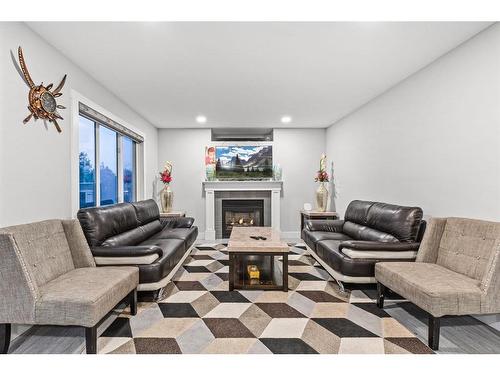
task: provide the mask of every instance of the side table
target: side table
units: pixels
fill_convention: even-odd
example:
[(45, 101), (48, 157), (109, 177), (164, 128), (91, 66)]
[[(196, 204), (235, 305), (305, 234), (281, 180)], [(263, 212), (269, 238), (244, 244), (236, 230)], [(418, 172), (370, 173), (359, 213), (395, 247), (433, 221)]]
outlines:
[(161, 218), (178, 217), (185, 217), (186, 215), (185, 211), (171, 211), (167, 213), (165, 213), (161, 212), (160, 215)]

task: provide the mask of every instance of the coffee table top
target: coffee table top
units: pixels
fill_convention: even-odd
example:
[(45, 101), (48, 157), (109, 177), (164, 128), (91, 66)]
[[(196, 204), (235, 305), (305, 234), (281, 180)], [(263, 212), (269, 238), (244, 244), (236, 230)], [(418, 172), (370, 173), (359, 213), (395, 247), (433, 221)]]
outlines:
[[(287, 243), (281, 240), (279, 232), (269, 227), (233, 227), (227, 248), (228, 252), (260, 252), (264, 253), (269, 252), (274, 252), (289, 253), (289, 247)], [(259, 236), (266, 237), (266, 240), (256, 240), (249, 237), (251, 236)]]

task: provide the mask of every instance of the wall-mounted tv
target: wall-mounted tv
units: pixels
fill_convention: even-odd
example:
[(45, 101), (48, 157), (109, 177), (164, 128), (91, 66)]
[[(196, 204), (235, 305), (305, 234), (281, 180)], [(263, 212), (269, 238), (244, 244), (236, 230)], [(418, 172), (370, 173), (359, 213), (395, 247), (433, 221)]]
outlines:
[(215, 169), (215, 175), (217, 179), (268, 179), (272, 178), (273, 174), (272, 146), (268, 145), (252, 146), (216, 146), (215, 151), (216, 166)]

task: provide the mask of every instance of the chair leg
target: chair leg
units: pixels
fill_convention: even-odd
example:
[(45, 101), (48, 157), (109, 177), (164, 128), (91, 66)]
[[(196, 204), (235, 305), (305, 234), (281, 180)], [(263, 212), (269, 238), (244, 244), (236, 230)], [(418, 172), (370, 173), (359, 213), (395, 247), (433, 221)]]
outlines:
[(86, 345), (86, 353), (89, 354), (97, 354), (97, 324), (96, 326), (90, 327), (85, 327)]
[(0, 324), (0, 354), (7, 354), (9, 349), (11, 337), (11, 324), (7, 323), (3, 324)]
[(132, 290), (129, 295), (129, 300), (131, 315), (135, 316), (137, 313), (137, 289)]
[(377, 307), (382, 308), (384, 307), (384, 303), (386, 287), (384, 285), (379, 282), (377, 284)]
[(428, 328), (428, 346), (433, 350), (437, 350), (439, 349), (440, 327), (440, 318), (429, 315)]

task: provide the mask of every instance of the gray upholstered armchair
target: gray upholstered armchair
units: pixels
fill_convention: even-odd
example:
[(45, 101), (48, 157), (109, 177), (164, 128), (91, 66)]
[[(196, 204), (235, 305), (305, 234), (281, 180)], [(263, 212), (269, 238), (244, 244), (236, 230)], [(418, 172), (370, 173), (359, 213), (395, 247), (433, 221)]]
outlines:
[(128, 297), (131, 304), (131, 313), (135, 316), (137, 309), (138, 268), (134, 267), (96, 267), (94, 260), (78, 220), (50, 220), (0, 229), (0, 353), (7, 353), (10, 341), (11, 324), (56, 325), (75, 325), (85, 327), (87, 353), (97, 353), (97, 328), (100, 322), (119, 302)]
[(378, 263), (375, 267), (375, 277), (378, 283), (378, 306), (383, 307), (385, 288), (389, 288), (429, 313), (429, 346), (436, 351), (439, 346), (440, 317), (447, 315), (459, 315), (500, 313), (500, 223), (460, 218), (432, 218), (424, 236), (415, 263), (386, 262)]

